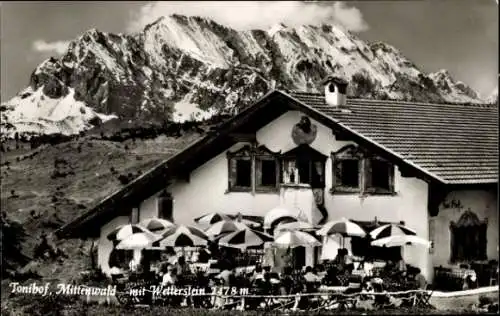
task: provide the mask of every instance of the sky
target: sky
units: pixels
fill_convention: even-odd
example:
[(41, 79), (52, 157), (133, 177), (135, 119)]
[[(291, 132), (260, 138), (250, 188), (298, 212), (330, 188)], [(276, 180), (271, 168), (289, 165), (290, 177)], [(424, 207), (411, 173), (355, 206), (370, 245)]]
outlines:
[(37, 65), (51, 56), (57, 57), (64, 53), (69, 41), (75, 39), (85, 31), (94, 28), (104, 32), (125, 33), (139, 31), (146, 25), (161, 16), (174, 13), (206, 16), (218, 22), (237, 29), (267, 28), (274, 24), (282, 22), (290, 26), (304, 24), (340, 23), (364, 40), (385, 42), (394, 46), (423, 70), (429, 72), (447, 69), (456, 80), (463, 81), (484, 96), (488, 96), (498, 85), (498, 0), (426, 0), (388, 1), (366, 0), (365, 1), (327, 2), (318, 1), (290, 2), (271, 1), (217, 2), (183, 2), (179, 1), (155, 2), (119, 1), (115, 2), (95, 1), (72, 1), (0, 2), (0, 24), (1, 98), (4, 102), (28, 85), (30, 75)]

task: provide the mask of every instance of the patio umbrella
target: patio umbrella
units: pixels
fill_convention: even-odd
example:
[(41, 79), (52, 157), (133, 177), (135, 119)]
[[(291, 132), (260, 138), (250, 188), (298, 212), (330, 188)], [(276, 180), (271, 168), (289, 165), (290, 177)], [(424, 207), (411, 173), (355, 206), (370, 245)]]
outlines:
[(371, 242), (371, 246), (388, 247), (399, 247), (410, 244), (411, 245), (421, 245), (430, 248), (431, 242), (423, 238), (413, 235), (392, 235), (394, 236), (385, 237)]
[(158, 218), (149, 218), (140, 222), (139, 225), (140, 225), (152, 232), (156, 232), (165, 230), (174, 226), (175, 224), (167, 220)]
[(136, 233), (129, 236), (122, 240), (117, 244), (116, 249), (125, 249), (130, 250), (139, 249), (143, 249), (151, 245), (162, 237), (153, 233), (149, 232), (139, 232), (141, 233)]
[(240, 222), (252, 228), (256, 228), (261, 226), (263, 225), (259, 222), (252, 220), (243, 218), (243, 215), (240, 213), (235, 214), (237, 215), (231, 215), (231, 216), (235, 222)]
[(107, 235), (108, 240), (113, 241), (119, 241), (124, 239), (131, 235), (138, 233), (147, 232), (149, 232), (148, 229), (136, 224), (125, 224), (127, 225), (122, 225), (115, 228), (112, 232)]
[(335, 234), (339, 234), (343, 236), (351, 236), (362, 237), (366, 236), (366, 232), (357, 224), (352, 222), (345, 218), (343, 218), (337, 221), (331, 221), (323, 225), (322, 228), (317, 231), (317, 235), (324, 236)]
[[(320, 259), (323, 260), (334, 260), (336, 257), (340, 248), (344, 248), (340, 244), (335, 238), (335, 236), (330, 235), (326, 235), (328, 236), (323, 237), (323, 242), (322, 246)], [(348, 249), (349, 255), (353, 255), (352, 254)]]
[(193, 220), (196, 222), (196, 223), (204, 227), (208, 227), (213, 224), (220, 221), (225, 220), (230, 220), (229, 216), (225, 214), (217, 212), (212, 212), (214, 213), (209, 213), (199, 217)]
[(321, 229), (317, 231), (317, 234), (321, 236), (326, 236), (335, 234), (339, 234), (343, 237), (342, 240), (342, 245), (345, 246), (345, 237), (362, 237), (366, 236), (366, 232), (356, 223), (352, 222), (345, 218), (335, 221), (331, 221), (325, 224)]
[(176, 226), (169, 229), (161, 235), (161, 239), (152, 244), (154, 248), (159, 247), (163, 248), (168, 247), (184, 247), (203, 246), (207, 245), (208, 236), (198, 229), (190, 226), (180, 225), (181, 226)]
[(223, 220), (225, 221), (220, 221), (214, 224), (209, 228), (205, 231), (205, 234), (211, 237), (213, 237), (221, 234), (226, 233), (232, 232), (245, 229), (249, 227), (243, 223), (229, 220)]
[(399, 235), (416, 235), (416, 232), (413, 230), (400, 224), (387, 224), (379, 227), (370, 232), (370, 237), (373, 239), (380, 239), (386, 237), (394, 236)]
[(266, 242), (272, 241), (273, 237), (265, 233), (254, 230), (248, 228), (244, 228), (246, 229), (236, 231), (228, 234), (224, 236), (219, 239), (219, 245), (222, 246), (235, 248), (244, 249), (251, 247), (255, 247), (263, 245)]
[(275, 247), (282, 248), (293, 248), (301, 246), (321, 246), (321, 243), (314, 237), (310, 234), (305, 232), (299, 231), (287, 231), (280, 234), (275, 240), (273, 244)]
[(290, 208), (279, 206), (269, 211), (264, 218), (264, 228), (268, 229), (273, 228), (274, 225), (278, 223), (283, 219), (290, 219), (294, 221), (302, 220), (307, 222), (307, 220), (300, 210), (294, 208)]
[(276, 227), (275, 232), (278, 232), (290, 230), (292, 231), (299, 230), (311, 230), (315, 228), (316, 227), (312, 224), (307, 222), (299, 221), (294, 221), (296, 222), (281, 223)]

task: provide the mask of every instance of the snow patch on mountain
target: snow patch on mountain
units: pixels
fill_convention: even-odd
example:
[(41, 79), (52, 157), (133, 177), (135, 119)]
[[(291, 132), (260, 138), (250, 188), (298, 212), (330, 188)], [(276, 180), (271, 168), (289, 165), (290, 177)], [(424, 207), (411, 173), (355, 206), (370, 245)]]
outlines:
[[(74, 97), (75, 90), (70, 88), (67, 95), (61, 98), (54, 99), (47, 96), (43, 93), (43, 87), (34, 91), (29, 87), (5, 104), (4, 113), (6, 121), (1, 120), (2, 134), (8, 136), (16, 132), (21, 133), (47, 134), (60, 133), (66, 135), (76, 134), (92, 127), (91, 121), (97, 118), (102, 122), (109, 120), (117, 116), (98, 113), (80, 101), (76, 101)], [(8, 128), (10, 124), (14, 125), (15, 129)]]
[(217, 113), (213, 109), (207, 110), (201, 110), (198, 105), (190, 102), (190, 96), (186, 95), (184, 99), (174, 104), (173, 122), (182, 123), (188, 121), (200, 121), (208, 119)]

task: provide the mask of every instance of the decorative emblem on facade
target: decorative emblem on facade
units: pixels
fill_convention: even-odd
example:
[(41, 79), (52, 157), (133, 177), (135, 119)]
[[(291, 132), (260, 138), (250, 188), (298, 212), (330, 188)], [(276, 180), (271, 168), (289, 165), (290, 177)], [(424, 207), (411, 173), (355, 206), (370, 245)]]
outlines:
[(310, 119), (306, 116), (302, 116), (301, 120), (296, 124), (294, 126), (292, 130), (292, 138), (295, 144), (298, 145), (306, 144), (309, 145), (316, 139), (317, 133), (317, 126), (311, 123)]

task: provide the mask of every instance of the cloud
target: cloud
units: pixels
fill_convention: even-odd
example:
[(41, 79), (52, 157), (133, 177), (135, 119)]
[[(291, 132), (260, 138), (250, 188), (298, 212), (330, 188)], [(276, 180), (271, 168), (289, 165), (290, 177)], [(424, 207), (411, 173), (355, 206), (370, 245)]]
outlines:
[(308, 24), (315, 25), (326, 23), (334, 23), (342, 25), (349, 30), (359, 32), (368, 29), (368, 25), (364, 20), (361, 11), (355, 7), (349, 6), (342, 2), (331, 2), (309, 1), (305, 2), (291, 1), (198, 1), (187, 2), (181, 1), (173, 1), (163, 2), (146, 3), (138, 12), (132, 14), (132, 21), (128, 28), (130, 32), (140, 31), (148, 24), (163, 16), (167, 16), (175, 13), (188, 16), (200, 16), (209, 18), (219, 23), (233, 28), (237, 30), (266, 29), (277, 23), (283, 23), (288, 26), (295, 26)]
[(68, 41), (62, 41), (48, 42), (44, 40), (36, 40), (33, 44), (33, 49), (38, 52), (49, 53), (55, 53), (59, 55), (61, 55), (65, 53), (68, 47), (70, 42)]

